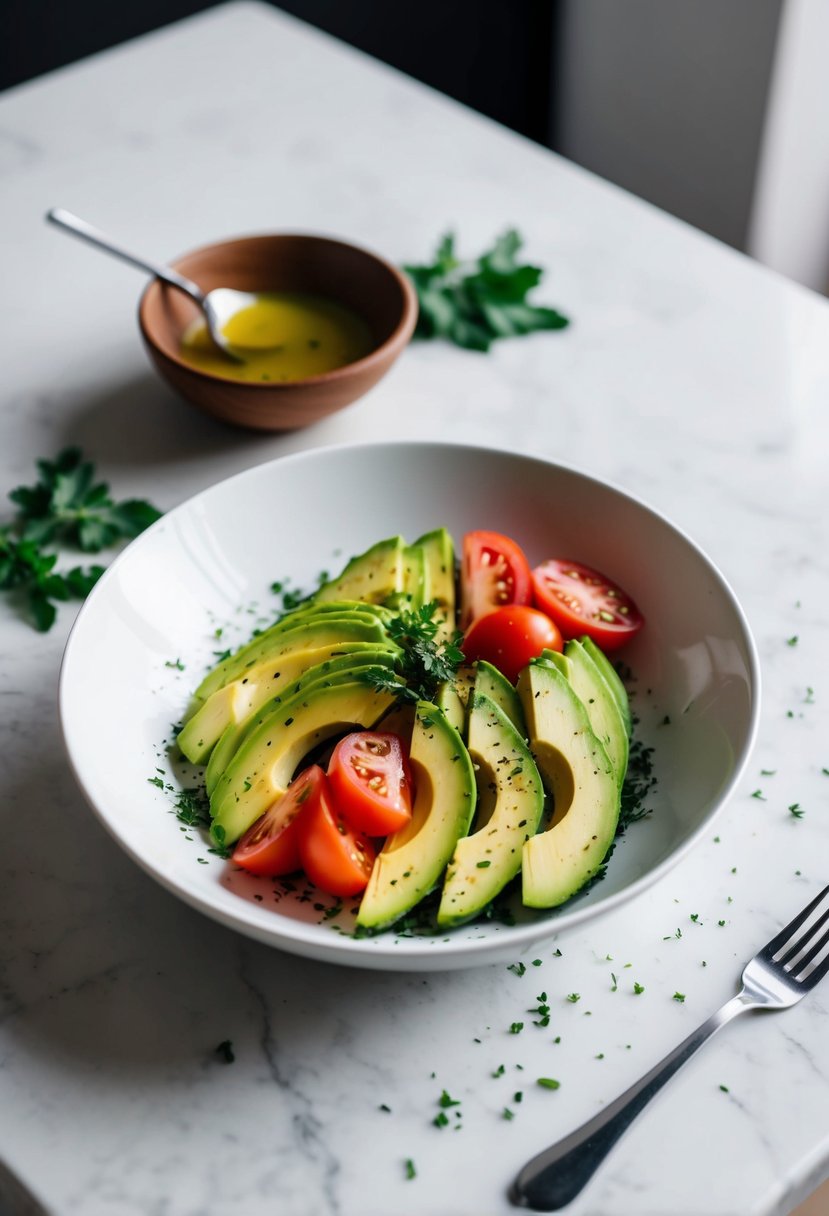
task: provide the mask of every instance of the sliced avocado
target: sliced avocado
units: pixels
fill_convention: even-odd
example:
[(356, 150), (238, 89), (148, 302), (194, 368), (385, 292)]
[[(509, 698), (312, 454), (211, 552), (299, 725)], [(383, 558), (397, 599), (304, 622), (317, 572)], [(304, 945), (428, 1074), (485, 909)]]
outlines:
[(238, 723), (232, 722), (225, 729), (213, 748), (205, 773), (205, 784), (208, 794), (212, 794), (222, 775), (229, 766), (236, 752), (257, 729), (276, 711), (289, 701), (307, 698), (316, 686), (328, 686), (353, 680), (363, 681), (366, 667), (393, 670), (397, 662), (397, 651), (371, 647), (361, 652), (349, 653), (325, 660), (317, 666), (304, 671), (292, 684), (284, 687), (274, 696), (261, 704)]
[(571, 897), (597, 872), (614, 838), (619, 812), (619, 788), (613, 767), (602, 744), (591, 729), (586, 710), (568, 682), (555, 666), (532, 662), (519, 675), (518, 690), (527, 723), (530, 746), (543, 779), (555, 802), (551, 825), (525, 843), (522, 858), (522, 898), (526, 906), (542, 908), (556, 907)]
[(435, 602), (437, 606), (436, 613), (444, 622), (438, 633), (439, 640), (452, 635), (456, 627), (456, 603), (454, 547), (451, 535), (445, 528), (439, 528), (420, 537), (415, 543), (423, 549), (426, 574), (426, 581), (424, 602)]
[(456, 731), (438, 707), (428, 702), (418, 702), (410, 755), (416, 794), (411, 822), (389, 837), (377, 858), (357, 916), (357, 925), (374, 931), (391, 925), (414, 906), (436, 885), (460, 837), (468, 831), (475, 804), (476, 789), (471, 760)]
[[(359, 639), (366, 641), (381, 640), (386, 637), (385, 622), (391, 617), (389, 611), (381, 606), (365, 604), (354, 601), (340, 601), (330, 603), (307, 606), (286, 615), (215, 666), (204, 678), (195, 693), (191, 715), (217, 689), (246, 673), (247, 669), (274, 656), (287, 652), (284, 635), (312, 626), (329, 626), (329, 637), (334, 641), (335, 619), (360, 621), (369, 631)], [(316, 645), (324, 645), (324, 641), (317, 640)]]
[(412, 610), (420, 608), (426, 601), (426, 574), (425, 553), (422, 546), (416, 543), (404, 549), (403, 591), (404, 603)]
[(277, 707), (250, 736), (238, 750), (211, 797), (212, 835), (223, 844), (232, 844), (285, 792), (297, 767), (308, 752), (323, 741), (352, 727), (359, 729), (371, 727), (389, 706), (393, 698), (389, 693), (379, 691), (362, 682), (353, 680), (345, 683), (318, 684)]
[(345, 653), (375, 652), (379, 648), (397, 651), (397, 647), (385, 638), (377, 623), (359, 618), (343, 618), (330, 615), (326, 618), (314, 619), (306, 625), (282, 633), (279, 644), (272, 655), (244, 669), (244, 673), (212, 693), (187, 721), (177, 739), (179, 751), (193, 763), (204, 764), (220, 735), (229, 725), (241, 722), (249, 714), (296, 680), (309, 668)]
[(590, 638), (585, 636), (580, 639), (585, 651), (594, 662), (610, 687), (619, 708), (628, 737), (630, 737), (632, 730), (632, 720), (627, 689), (613, 664), (601, 649)]
[(368, 603), (381, 604), (391, 596), (404, 590), (404, 559), (406, 544), (400, 535), (378, 542), (363, 553), (352, 558), (338, 577), (322, 585), (313, 598), (314, 604), (350, 599)]
[(475, 691), (469, 716), (468, 747), (473, 763), (477, 768), (478, 786), (494, 787), (494, 804), (487, 822), (471, 835), (459, 839), (448, 867), (437, 919), (439, 925), (454, 925), (469, 919), (483, 910), (521, 868), (523, 845), (536, 833), (544, 807), (544, 791), (538, 770), (527, 746), (510, 718), (487, 696)]
[(565, 646), (565, 654), (570, 664), (569, 681), (574, 691), (586, 708), (591, 727), (602, 743), (614, 768), (620, 788), (627, 768), (629, 745), (628, 734), (617, 702), (609, 685), (598, 667), (581, 642), (571, 639)]
[(464, 738), (465, 732), (466, 711), (464, 702), (461, 698), (455, 683), (447, 680), (441, 683), (438, 689), (436, 701), (438, 706), (443, 712), (450, 723), (457, 731), (460, 736)]
[(554, 666), (569, 680), (571, 673), (571, 667), (570, 660), (562, 653), (548, 649), (544, 649), (538, 659), (538, 663)]
[(474, 689), (474, 697), (485, 696), (490, 698), (512, 723), (516, 730), (524, 737), (526, 731), (521, 703), (515, 688), (505, 676), (495, 667), (483, 660), (479, 660), (476, 665)]

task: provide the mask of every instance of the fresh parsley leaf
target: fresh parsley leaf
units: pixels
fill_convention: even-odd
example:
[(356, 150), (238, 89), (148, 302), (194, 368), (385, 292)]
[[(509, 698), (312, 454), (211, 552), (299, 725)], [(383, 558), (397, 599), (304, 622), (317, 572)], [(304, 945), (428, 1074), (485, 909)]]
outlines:
[(526, 297), (540, 282), (543, 272), (541, 268), (519, 262), (516, 256), (524, 243), (516, 230), (510, 230), (497, 238), (492, 248), (472, 263), (457, 259), (453, 234), (446, 234), (439, 243), (433, 263), (426, 265), (407, 265), (405, 269), (414, 282), (420, 305), (416, 336), (423, 338), (444, 338), (464, 348), (487, 352), (495, 339), (516, 337), (536, 331), (561, 329), (568, 325), (568, 319), (555, 309), (528, 304)]
[(433, 601), (414, 610), (403, 609), (387, 623), (387, 631), (390, 637), (402, 650), (399, 675), (384, 668), (367, 668), (362, 671), (360, 678), (377, 690), (391, 692), (401, 701), (434, 701), (441, 683), (451, 678), (465, 659), (459, 645), (462, 635), (457, 631), (449, 641), (437, 642), (436, 635), (442, 620), (436, 617), (437, 603)]
[(94, 464), (84, 460), (78, 448), (67, 448), (52, 461), (37, 462), (38, 479), (33, 486), (19, 486), (8, 495), (18, 509), (14, 521), (0, 529), (0, 591), (17, 591), (19, 603), (27, 609), (34, 627), (42, 632), (49, 631), (56, 618), (56, 604), (73, 599), (84, 599), (103, 573), (104, 566), (74, 567), (65, 571), (56, 571), (57, 553), (42, 551), (45, 544), (65, 543), (87, 552), (96, 552), (122, 538), (132, 538), (160, 516), (160, 512), (147, 502), (131, 500), (118, 504), (111, 499), (108, 484), (95, 482)]

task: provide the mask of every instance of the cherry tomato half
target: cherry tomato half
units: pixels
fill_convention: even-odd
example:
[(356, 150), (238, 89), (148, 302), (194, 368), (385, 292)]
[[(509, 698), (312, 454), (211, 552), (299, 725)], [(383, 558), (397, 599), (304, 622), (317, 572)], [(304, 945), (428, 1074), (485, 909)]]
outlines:
[(342, 815), (331, 796), (327, 780), (324, 776), (321, 796), (309, 804), (297, 822), (299, 835), (299, 850), (302, 867), (309, 879), (322, 890), (334, 896), (350, 896), (363, 892), (368, 882), (376, 855), (376, 849), (367, 835), (351, 827)]
[(494, 611), (474, 622), (464, 638), (462, 648), (467, 661), (471, 662), (482, 659), (497, 667), (512, 683), (516, 682), (519, 673), (528, 662), (546, 649), (562, 651), (562, 635), (553, 621), (541, 611), (522, 605), (510, 605)]
[(320, 798), (325, 782), (325, 774), (319, 766), (311, 766), (298, 775), (288, 789), (248, 830), (238, 842), (232, 855), (232, 860), (241, 867), (256, 875), (277, 876), (292, 873), (301, 868), (299, 845), (299, 817), (301, 812)]
[(387, 835), (401, 829), (411, 818), (411, 781), (406, 758), (401, 741), (395, 734), (376, 731), (362, 731), (347, 735), (337, 744), (328, 767), (328, 779), (337, 807), (353, 827), (373, 836)]
[(532, 590), (529, 564), (521, 548), (509, 538), (496, 532), (480, 530), (465, 534), (463, 542), (461, 577), (461, 629), (466, 630), (476, 620), (497, 608), (510, 604), (527, 604), (531, 602)]
[(631, 639), (642, 627), (644, 620), (636, 605), (626, 592), (600, 573), (582, 564), (561, 559), (550, 559), (535, 568), (532, 573), (534, 603), (556, 622), (565, 638), (587, 635), (605, 651), (612, 651)]

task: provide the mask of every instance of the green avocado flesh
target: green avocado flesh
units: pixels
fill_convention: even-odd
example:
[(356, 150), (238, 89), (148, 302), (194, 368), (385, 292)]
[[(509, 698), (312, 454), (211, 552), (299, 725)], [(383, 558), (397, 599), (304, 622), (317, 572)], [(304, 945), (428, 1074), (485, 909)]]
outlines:
[(626, 732), (629, 738), (632, 730), (632, 720), (628, 695), (624, 683), (610, 660), (598, 646), (589, 637), (582, 637), (580, 641), (586, 653), (593, 661), (608, 685), (615, 699), (625, 727)]
[(403, 592), (406, 574), (406, 543), (402, 537), (396, 536), (377, 543), (364, 553), (352, 558), (338, 577), (324, 584), (312, 599), (315, 604), (353, 599), (372, 604), (381, 604), (397, 593)]
[(519, 675), (518, 690), (527, 723), (530, 747), (545, 784), (554, 799), (554, 815), (549, 826), (524, 844), (522, 859), (522, 896), (525, 906), (545, 909), (563, 904), (596, 874), (614, 838), (620, 808), (619, 785), (608, 755), (591, 728), (585, 708), (562, 673), (555, 666), (533, 662)]
[(236, 841), (286, 790), (297, 767), (310, 750), (326, 740), (350, 729), (369, 729), (391, 705), (393, 698), (389, 693), (378, 691), (352, 677), (350, 681), (334, 684), (319, 683), (304, 690), (272, 711), (241, 745), (211, 795), (212, 832), (215, 838), (228, 845)]
[(444, 527), (422, 535), (415, 544), (423, 553), (425, 574), (424, 603), (432, 602), (436, 604), (436, 615), (443, 619), (437, 636), (439, 640), (449, 637), (455, 632), (455, 608), (456, 604), (454, 550), (452, 537)]
[(368, 631), (361, 635), (360, 641), (384, 641), (386, 637), (385, 625), (392, 613), (381, 606), (345, 601), (308, 606), (289, 613), (213, 668), (200, 684), (194, 695), (194, 704), (191, 714), (217, 689), (246, 674), (249, 668), (287, 652), (299, 642), (312, 645), (299, 631), (319, 627), (320, 631), (313, 644), (317, 646), (343, 639), (339, 627), (346, 622), (360, 621)]
[(246, 673), (213, 692), (186, 723), (177, 740), (178, 748), (192, 763), (201, 764), (207, 760), (214, 746), (228, 726), (240, 724), (269, 700), (281, 693), (309, 670), (328, 660), (347, 655), (376, 654), (380, 649), (399, 654), (399, 649), (392, 643), (382, 639), (376, 623), (331, 616), (329, 624), (314, 623), (283, 633), (278, 653), (245, 669)]
[(239, 723), (232, 723), (227, 726), (213, 749), (205, 774), (205, 783), (208, 794), (212, 793), (237, 752), (255, 731), (259, 730), (271, 717), (279, 714), (283, 706), (293, 701), (309, 699), (317, 689), (355, 680), (364, 682), (365, 668), (394, 670), (397, 663), (397, 654), (390, 650), (371, 648), (361, 653), (350, 653), (326, 660), (317, 666), (306, 670), (301, 677), (286, 687)]
[(437, 706), (427, 702), (418, 702), (411, 746), (410, 759), (416, 792), (411, 822), (388, 838), (377, 858), (357, 916), (357, 924), (365, 929), (378, 930), (391, 925), (412, 908), (437, 884), (460, 837), (468, 831), (475, 805), (476, 789), (472, 762), (456, 731)]
[(565, 644), (565, 653), (570, 665), (569, 681), (573, 690), (586, 709), (592, 729), (603, 745), (611, 762), (620, 788), (627, 769), (629, 746), (628, 734), (617, 702), (611, 689), (597, 665), (581, 642), (572, 639)]
[[(448, 868), (437, 918), (439, 925), (451, 926), (472, 918), (484, 909), (521, 868), (523, 846), (537, 831), (544, 807), (544, 792), (541, 779), (530, 751), (511, 721), (489, 697), (475, 692), (468, 724), (468, 749), (478, 772), (478, 787), (493, 795), (491, 813), (477, 831), (458, 840)], [(481, 797), (479, 807), (487, 801)]]
[(479, 660), (476, 665), (474, 692), (476, 697), (481, 695), (489, 697), (509, 720), (517, 731), (523, 736), (525, 732), (524, 716), (516, 689), (498, 669), (483, 660)]

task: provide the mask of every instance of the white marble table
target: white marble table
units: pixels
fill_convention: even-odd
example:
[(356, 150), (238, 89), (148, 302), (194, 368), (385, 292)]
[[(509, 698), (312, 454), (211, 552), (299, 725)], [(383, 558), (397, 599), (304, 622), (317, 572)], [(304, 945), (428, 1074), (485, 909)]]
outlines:
[[(336, 969), (282, 955), (223, 930), (166, 894), (122, 856), (82, 803), (62, 756), (55, 707), (55, 678), (72, 611), (45, 637), (2, 610), (2, 1013), (0, 1153), (56, 1213), (330, 1216), (506, 1216), (506, 1184), (525, 1158), (596, 1111), (731, 994), (743, 960), (829, 877), (829, 580), (826, 469), (829, 440), (829, 309), (824, 301), (420, 86), (262, 6), (233, 4), (17, 90), (1, 99), (3, 373), (0, 379), (0, 471), (5, 491), (66, 442), (80, 442), (121, 494), (149, 496), (165, 508), (231, 472), (298, 448), (360, 438), (467, 438), (571, 461), (639, 493), (686, 529), (720, 565), (744, 603), (761, 651), (765, 685), (760, 739), (747, 776), (702, 847), (634, 905), (546, 945), (521, 979), (501, 966), (455, 974), (387, 975)], [(416, 347), (366, 400), (315, 428), (280, 438), (230, 432), (190, 410), (155, 380), (139, 346), (134, 316), (140, 281), (128, 270), (47, 229), (41, 215), (52, 204), (69, 207), (149, 253), (164, 257), (221, 235), (297, 227), (341, 233), (399, 260), (423, 257), (446, 226), (456, 226), (469, 252), (512, 223), (549, 274), (540, 296), (573, 315), (570, 331), (501, 345), (488, 359), (439, 345)], [(575, 1216), (766, 1216), (785, 1212), (829, 1171), (829, 985), (788, 1014), (749, 1019), (723, 1033), (640, 1120), (572, 1210)], [(551, 1029), (508, 1033), (544, 989), (554, 1010)], [(442, 1089), (462, 1101), (461, 1131), (431, 1126)], [(236, 1062), (222, 1063), (213, 1048), (230, 1038)], [(562, 1081), (555, 1094), (535, 1086), (539, 1074)]]

